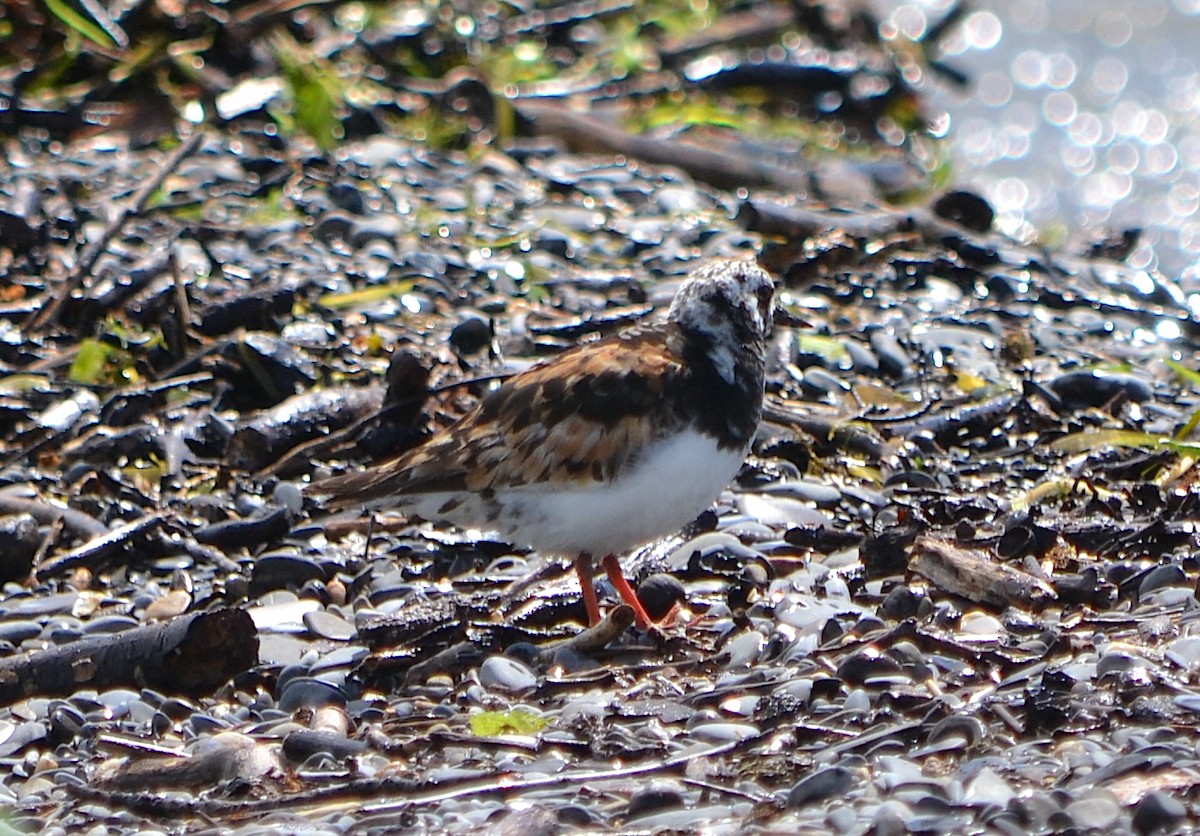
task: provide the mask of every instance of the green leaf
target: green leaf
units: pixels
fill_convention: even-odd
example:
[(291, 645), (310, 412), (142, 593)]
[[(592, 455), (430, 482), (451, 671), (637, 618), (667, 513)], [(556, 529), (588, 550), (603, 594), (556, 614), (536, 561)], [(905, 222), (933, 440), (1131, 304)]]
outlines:
[(529, 285), (526, 295), (530, 301), (540, 304), (548, 303), (552, 299), (552, 294), (549, 288), (545, 284), (535, 284)]
[(333, 150), (344, 134), (338, 115), (338, 108), (344, 97), (334, 68), (329, 61), (322, 59), (283, 31), (277, 31), (271, 40), (290, 94), (290, 113), (277, 113), (274, 107), (267, 108), (285, 128), (293, 127), (311, 136), (324, 151)]
[(1033, 488), (1024, 492), (1013, 499), (1010, 506), (1013, 512), (1020, 512), (1036, 505), (1040, 505), (1042, 501), (1053, 498), (1062, 499), (1070, 495), (1078, 485), (1079, 480), (1075, 478), (1057, 478), (1040, 483)]
[(1185, 366), (1178, 362), (1168, 358), (1163, 361), (1179, 378), (1183, 382), (1190, 384), (1193, 388), (1200, 389), (1200, 373)]
[(1200, 410), (1196, 410), (1190, 417), (1183, 427), (1174, 434), (1174, 440), (1182, 442), (1187, 440), (1193, 433), (1198, 425), (1200, 425)]
[(45, 390), (50, 388), (50, 382), (46, 376), (33, 374), (14, 374), (0, 378), (0, 394), (14, 395), (26, 393), (32, 391)]
[(97, 44), (111, 49), (117, 45), (102, 28), (93, 21), (86, 18), (63, 0), (45, 0), (45, 4), (48, 10), (68, 27), (83, 37)]
[(94, 338), (88, 338), (81, 342), (75, 359), (68, 373), (69, 379), (78, 383), (93, 384), (99, 381), (104, 373), (112, 351), (111, 347)]
[(1196, 457), (1200, 456), (1200, 444), (1180, 442), (1165, 438), (1159, 440), (1160, 445), (1169, 449), (1178, 454), (1192, 457)]
[(1103, 446), (1128, 447), (1145, 449), (1164, 448), (1183, 455), (1194, 456), (1200, 455), (1200, 443), (1189, 443), (1177, 441), (1167, 436), (1128, 430), (1101, 430), (1075, 433), (1056, 440), (1048, 446), (1055, 452), (1076, 453), (1094, 450)]
[(376, 285), (359, 290), (342, 293), (332, 293), (321, 296), (318, 300), (318, 305), (330, 310), (341, 310), (351, 308), (367, 306), (402, 295), (411, 291), (414, 284), (412, 280), (403, 280), (381, 285)]
[(507, 711), (487, 711), (470, 715), (471, 732), (478, 737), (497, 737), (507, 734), (529, 735), (539, 731), (546, 726), (548, 721), (530, 712), (520, 709), (514, 709)]
[(1050, 449), (1057, 452), (1076, 453), (1095, 450), (1103, 446), (1143, 448), (1151, 448), (1156, 446), (1163, 440), (1162, 436), (1142, 432), (1126, 430), (1098, 430), (1074, 433), (1058, 439), (1050, 443)]
[(798, 350), (803, 353), (814, 354), (828, 362), (835, 363), (846, 356), (847, 352), (843, 340), (839, 338), (833, 338), (802, 332), (795, 337)]
[(314, 139), (323, 150), (331, 150), (336, 146), (342, 134), (340, 123), (336, 116), (337, 104), (327, 85), (320, 76), (320, 71), (306, 72), (299, 70), (287, 73), (287, 78), (291, 85), (295, 103), (294, 108), (294, 116), (298, 127)]

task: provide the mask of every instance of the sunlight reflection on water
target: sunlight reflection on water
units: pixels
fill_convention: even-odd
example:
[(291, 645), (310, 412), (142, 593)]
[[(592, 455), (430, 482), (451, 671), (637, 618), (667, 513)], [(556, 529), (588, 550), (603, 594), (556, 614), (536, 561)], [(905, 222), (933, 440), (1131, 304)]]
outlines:
[[(1194, 46), (1200, 42), (1200, 0), (992, 0), (970, 14), (943, 43), (946, 62), (969, 73), (973, 84), (964, 92), (940, 85), (933, 103), (950, 114), (957, 184), (978, 187), (996, 206), (998, 229), (1023, 241), (1064, 239), (1076, 248), (1112, 230), (1136, 226), (1145, 228), (1141, 244), (1127, 260), (1134, 267), (1160, 270), (1170, 277), (1181, 277), (1188, 291), (1200, 289), (1200, 118), (1200, 62)], [(917, 39), (952, 7), (954, 0), (878, 0), (886, 33)]]

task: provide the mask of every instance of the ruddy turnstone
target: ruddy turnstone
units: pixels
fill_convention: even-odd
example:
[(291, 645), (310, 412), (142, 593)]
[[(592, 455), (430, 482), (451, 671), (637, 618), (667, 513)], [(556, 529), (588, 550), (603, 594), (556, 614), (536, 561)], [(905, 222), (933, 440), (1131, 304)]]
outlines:
[(600, 620), (592, 556), (599, 556), (611, 582), (645, 628), (651, 622), (617, 563), (618, 553), (679, 529), (705, 509), (723, 490), (742, 465), (759, 424), (764, 390), (766, 335), (771, 321), (773, 288), (771, 278), (752, 261), (714, 260), (696, 268), (682, 285), (664, 318), (571, 350), (509, 378), (455, 424), (389, 462), (315, 483), (310, 492), (325, 496), (325, 508), (393, 508), (424, 519), (495, 532), (500, 538), (547, 553), (573, 556), (590, 623)]

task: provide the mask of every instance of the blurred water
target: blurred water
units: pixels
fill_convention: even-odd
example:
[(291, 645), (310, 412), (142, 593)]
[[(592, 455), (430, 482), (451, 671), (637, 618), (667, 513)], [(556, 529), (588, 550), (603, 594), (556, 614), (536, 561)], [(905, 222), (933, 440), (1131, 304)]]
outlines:
[[(975, 0), (970, 15), (944, 43), (947, 62), (968, 72), (973, 84), (963, 93), (939, 82), (933, 102), (949, 114), (956, 184), (976, 187), (995, 205), (999, 229), (1023, 241), (1064, 239), (1070, 246), (1097, 239), (1107, 232), (1133, 226), (1145, 228), (1142, 243), (1128, 260), (1133, 266), (1158, 269), (1194, 290), (1200, 281), (1200, 0)], [(953, 0), (877, 0), (888, 32), (916, 39), (953, 5)]]

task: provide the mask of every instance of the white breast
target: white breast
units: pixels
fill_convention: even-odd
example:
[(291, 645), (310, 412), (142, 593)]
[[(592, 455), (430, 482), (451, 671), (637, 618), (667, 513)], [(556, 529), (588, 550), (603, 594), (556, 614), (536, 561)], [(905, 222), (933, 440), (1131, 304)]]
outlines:
[(501, 534), (518, 543), (526, 543), (545, 553), (572, 555), (587, 551), (596, 556), (618, 553), (678, 530), (710, 505), (736, 474), (745, 458), (745, 451), (721, 450), (713, 438), (691, 430), (665, 440), (650, 449), (635, 468), (623, 473), (613, 484), (582, 487), (534, 487), (518, 489), (496, 497), (502, 509), (494, 528)]

